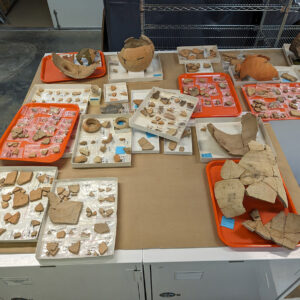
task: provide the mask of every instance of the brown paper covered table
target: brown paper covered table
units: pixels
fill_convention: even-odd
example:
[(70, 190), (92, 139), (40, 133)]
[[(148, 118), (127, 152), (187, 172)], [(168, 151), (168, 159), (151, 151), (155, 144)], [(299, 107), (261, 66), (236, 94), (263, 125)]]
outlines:
[[(72, 169), (71, 159), (62, 159), (51, 165), (59, 167), (58, 178), (117, 177), (119, 181), (118, 223), (117, 232), (116, 249), (128, 250), (133, 249), (165, 248), (220, 247), (225, 246), (219, 239), (217, 234), (211, 201), (205, 171), (206, 164), (200, 162), (195, 133), (193, 131), (193, 156), (154, 154), (133, 154), (132, 159), (132, 167), (122, 168)], [(128, 89), (149, 89), (153, 86), (171, 89), (178, 89), (177, 77), (184, 72), (184, 66), (178, 64), (178, 59), (175, 53), (160, 53), (164, 75), (164, 81), (128, 83)], [(267, 125), (267, 129), (277, 152), (279, 167), (297, 210), (300, 211), (299, 187), (296, 181), (271, 127)], [(0, 253), (34, 253), (36, 244), (15, 243), (2, 243), (0, 247)], [(273, 65), (287, 65), (281, 49), (248, 51), (252, 53), (259, 52), (270, 56)], [(107, 76), (97, 79), (83, 80), (79, 83), (91, 83), (96, 84), (103, 88), (103, 84), (107, 82)], [(243, 110), (249, 110), (238, 88), (237, 90)], [(42, 83), (40, 79), (40, 66), (33, 80), (32, 84)], [(30, 165), (25, 163), (1, 161), (1, 165)], [(88, 113), (100, 113), (100, 107), (90, 106)], [(215, 72), (223, 72), (221, 64), (214, 64)]]

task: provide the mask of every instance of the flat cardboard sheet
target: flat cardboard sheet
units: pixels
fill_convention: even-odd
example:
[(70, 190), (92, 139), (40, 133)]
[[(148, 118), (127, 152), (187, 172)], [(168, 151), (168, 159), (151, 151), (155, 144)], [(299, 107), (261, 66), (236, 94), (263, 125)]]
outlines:
[[(225, 245), (218, 238), (213, 214), (213, 210), (205, 173), (206, 164), (200, 162), (195, 131), (193, 128), (193, 156), (154, 154), (136, 154), (132, 156), (132, 168), (77, 169), (72, 169), (70, 159), (62, 159), (52, 165), (58, 166), (59, 170), (58, 179), (68, 178), (105, 177), (118, 177), (119, 185), (118, 219), (116, 249), (178, 248), (201, 247), (221, 247)], [(176, 52), (171, 54), (160, 54), (165, 76), (165, 80), (158, 82), (128, 83), (129, 93), (131, 89), (149, 89), (153, 86), (158, 86), (162, 88), (177, 89), (177, 77), (184, 72), (184, 65), (179, 65)], [(267, 125), (267, 129), (277, 153), (279, 167), (296, 208), (300, 213), (299, 187), (271, 127)], [(0, 245), (0, 253), (33, 253), (36, 245), (8, 244)], [(277, 65), (287, 65), (281, 49), (279, 50), (261, 50), (260, 53), (271, 56), (271, 62)], [(98, 84), (102, 89), (107, 80), (107, 76), (97, 79), (80, 81), (80, 83), (89, 83)], [(88, 113), (100, 113), (100, 107), (90, 105)], [(0, 165), (21, 165), (20, 163), (0, 161)], [(39, 78), (40, 67), (32, 83), (41, 83)], [(220, 64), (214, 64), (214, 71), (219, 72), (223, 69)], [(246, 110), (245, 101), (238, 90), (242, 107)]]

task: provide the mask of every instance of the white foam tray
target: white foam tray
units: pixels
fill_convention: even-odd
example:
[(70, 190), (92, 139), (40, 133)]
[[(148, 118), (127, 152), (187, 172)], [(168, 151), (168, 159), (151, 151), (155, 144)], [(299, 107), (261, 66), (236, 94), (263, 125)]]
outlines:
[[(56, 192), (57, 187), (63, 187), (68, 189), (68, 185), (76, 184), (80, 184), (80, 190), (77, 196), (72, 196), (70, 201), (79, 201), (83, 202), (83, 207), (80, 215), (78, 224), (74, 225), (58, 224), (53, 224), (50, 219), (47, 212), (45, 221), (41, 228), (41, 233), (38, 242), (36, 252), (36, 258), (44, 263), (49, 262), (53, 264), (54, 260), (58, 263), (65, 259), (77, 261), (84, 258), (98, 259), (114, 254), (116, 234), (117, 222), (118, 185), (118, 178), (88, 178), (70, 179), (56, 180), (52, 187), (52, 192)], [(46, 256), (46, 244), (49, 242), (58, 242), (60, 250), (55, 256)], [(94, 224), (105, 221), (110, 228), (110, 232), (105, 234), (99, 234), (94, 231)], [(78, 255), (69, 252), (68, 247), (79, 240), (81, 241), (80, 251)], [(101, 207), (105, 209), (111, 208), (115, 211), (110, 217), (104, 217), (98, 212)], [(108, 246), (108, 251), (99, 257), (98, 246), (104, 240)], [(101, 203), (97, 200), (101, 197), (105, 198), (110, 195), (114, 195), (116, 202), (103, 202)], [(86, 217), (86, 207), (97, 212), (96, 216)], [(61, 239), (56, 238), (56, 233), (63, 230), (66, 232), (65, 238)], [(107, 187), (111, 188), (111, 191), (106, 192), (106, 190), (100, 192), (98, 188), (105, 189)], [(81, 233), (89, 233), (90, 237), (82, 237)], [(91, 191), (95, 196), (88, 196)], [(94, 256), (95, 251), (98, 255)]]
[(187, 62), (185, 65), (185, 71), (187, 74), (194, 73), (213, 73), (214, 71), (212, 64), (209, 62), (207, 63), (210, 63), (210, 68), (204, 68), (203, 65), (205, 63), (201, 62), (198, 62), (200, 63), (200, 67), (197, 72), (188, 72), (187, 67)]
[[(114, 162), (113, 158), (116, 153), (116, 147), (126, 147), (131, 148), (131, 144), (132, 138), (131, 128), (128, 128), (117, 130), (114, 129), (113, 122), (116, 118), (121, 117), (125, 117), (130, 118), (130, 115), (120, 115), (116, 114), (112, 115), (107, 114), (101, 115), (85, 114), (87, 115), (81, 115), (80, 118), (77, 131), (74, 150), (72, 154), (72, 168), (91, 168), (114, 167), (126, 167), (131, 166), (131, 154), (122, 154), (120, 155), (123, 160), (122, 162)], [(88, 133), (83, 130), (82, 125), (84, 120), (90, 118), (95, 118), (101, 122), (106, 121), (110, 121), (112, 127), (106, 128), (101, 127), (99, 131), (94, 133)], [(75, 163), (74, 160), (75, 156), (80, 155), (79, 148), (88, 146), (90, 153), (87, 162), (83, 163)], [(106, 145), (107, 149), (105, 153), (100, 152), (100, 147), (104, 145), (101, 140), (108, 138), (109, 133), (112, 133), (113, 137), (113, 141)], [(94, 163), (92, 159), (96, 156), (102, 157), (102, 163)], [(87, 141), (87, 146), (85, 146), (78, 144), (82, 141)], [(125, 141), (120, 141), (119, 138), (125, 138)], [(92, 143), (93, 140), (96, 143)]]
[[(155, 87), (153, 87), (150, 93), (146, 97), (145, 99), (135, 112), (133, 116), (130, 119), (130, 126), (136, 129), (154, 134), (176, 142), (180, 141), (182, 134), (187, 125), (187, 124), (190, 119), (193, 112), (198, 101), (198, 98), (178, 93), (171, 90), (167, 90)], [(168, 125), (168, 120), (165, 120), (165, 124), (161, 126), (163, 126), (160, 130), (156, 130), (157, 124), (155, 128), (150, 121), (148, 117), (144, 117), (141, 112), (147, 106), (150, 101), (157, 102), (154, 111), (157, 112), (159, 106), (163, 106), (165, 110), (171, 106), (175, 109), (174, 115), (176, 115), (176, 123), (173, 125)], [(171, 105), (165, 105), (159, 100), (155, 100), (151, 98), (152, 94), (157, 91), (158, 91), (166, 97), (174, 97), (179, 99), (193, 104), (193, 109), (187, 109), (185, 104), (185, 108), (181, 108), (181, 106), (173, 101)], [(169, 128), (177, 129), (177, 133), (173, 136), (168, 134), (167, 132)], [(184, 110), (182, 109), (186, 109), (187, 115), (186, 117), (180, 117), (179, 121), (179, 111)]]
[[(168, 148), (170, 141), (166, 139), (164, 139), (164, 154), (177, 155), (191, 155), (193, 154), (192, 135), (191, 133), (190, 135), (183, 138), (182, 138), (173, 151)], [(184, 147), (184, 150), (182, 151), (178, 150), (181, 148), (179, 147)]]
[[(110, 84), (104, 84), (104, 104), (107, 104), (128, 103), (128, 99), (129, 99), (127, 87), (126, 82), (118, 82), (120, 83)], [(113, 87), (117, 88), (115, 90), (111, 90), (112, 86)], [(115, 92), (116, 96), (111, 95)], [(112, 99), (117, 99), (119, 100), (112, 101)], [(122, 95), (121, 93), (126, 93), (126, 95)]]
[[(241, 117), (226, 117), (224, 118), (201, 118), (197, 119), (195, 125), (197, 137), (197, 142), (201, 161), (206, 163), (212, 160), (232, 158), (236, 158), (239, 156), (233, 156), (231, 155), (217, 143), (208, 130), (206, 126), (211, 122), (217, 128), (229, 134), (236, 134), (241, 133), (242, 128), (241, 123)], [(261, 143), (269, 145), (272, 149), (275, 155), (276, 154), (273, 145), (269, 136), (265, 128), (261, 119), (259, 117), (258, 122), (258, 131), (256, 140)], [(207, 131), (202, 131), (200, 130), (205, 127)]]
[[(39, 103), (53, 103), (76, 104), (79, 106), (81, 113), (86, 113), (90, 101), (99, 101), (101, 98), (101, 89), (97, 85), (85, 84), (35, 84), (30, 90), (30, 91), (26, 97), (24, 103), (28, 103), (32, 102)], [(80, 95), (72, 95), (73, 92), (80, 92)], [(97, 94), (93, 93), (92, 90), (93, 89), (97, 90)], [(67, 101), (71, 97), (71, 102)], [(39, 92), (40, 89), (45, 91)], [(59, 93), (59, 95), (56, 94)]]
[[(219, 63), (221, 60), (221, 58), (217, 45), (208, 45), (206, 46), (183, 46), (177, 47), (178, 59), (180, 64), (194, 63), (203, 62)], [(184, 49), (188, 49), (192, 50), (193, 49), (196, 48), (200, 50), (204, 50), (204, 59), (196, 59), (190, 60), (185, 58), (180, 55), (179, 56), (179, 51), (183, 50)], [(210, 48), (216, 51), (217, 53), (216, 57), (212, 59), (207, 58), (209, 55)]]
[[(0, 237), (0, 243), (7, 242), (35, 242), (37, 241), (41, 226), (44, 220), (44, 216), (47, 209), (48, 201), (47, 196), (42, 196), (42, 199), (37, 201), (29, 202), (26, 206), (16, 209), (12, 209), (13, 201), (13, 194), (11, 198), (8, 202), (9, 206), (5, 209), (0, 206), (0, 228), (4, 228), (7, 230)], [(0, 178), (5, 177), (7, 173), (14, 171), (33, 171), (33, 176), (30, 182), (20, 186), (25, 190), (28, 195), (31, 190), (34, 190), (40, 187), (51, 187), (50, 182), (42, 183), (38, 182), (37, 176), (45, 174), (54, 179), (57, 177), (58, 172), (57, 167), (22, 166), (16, 166), (12, 167), (0, 167)], [(20, 212), (20, 218), (17, 224), (4, 223), (4, 215), (7, 213), (16, 214), (14, 213)], [(1, 194), (6, 194), (12, 191), (12, 190), (19, 185), (16, 184), (12, 186), (3, 186), (1, 189)], [(41, 202), (44, 208), (44, 212), (35, 212), (35, 207)], [(41, 224), (34, 227), (31, 224), (31, 220), (38, 220)], [(13, 235), (18, 232), (22, 233), (19, 239), (14, 239)], [(38, 233), (35, 238), (30, 236), (33, 231), (37, 231)]]
[[(108, 78), (109, 82), (118, 82), (123, 81), (127, 82), (148, 81), (158, 81), (163, 80), (163, 71), (159, 55), (155, 53), (153, 59), (150, 65), (145, 71), (139, 72), (128, 72), (120, 63), (118, 59), (117, 55), (106, 56), (108, 63), (107, 61)], [(112, 71), (117, 69), (117, 73)]]
[[(134, 154), (140, 153), (149, 154), (160, 153), (160, 145), (159, 138), (158, 136), (147, 133), (146, 132), (135, 129), (133, 129), (132, 134), (132, 153), (136, 153)], [(139, 145), (138, 140), (143, 137), (147, 139), (154, 147), (154, 149), (152, 150), (142, 150), (141, 146)]]

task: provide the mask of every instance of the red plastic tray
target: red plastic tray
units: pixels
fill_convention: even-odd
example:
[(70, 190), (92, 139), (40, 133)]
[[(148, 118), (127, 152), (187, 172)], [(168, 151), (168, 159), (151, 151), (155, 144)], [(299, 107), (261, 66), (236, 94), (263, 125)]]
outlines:
[[(282, 96), (285, 98), (284, 104), (283, 102), (280, 108), (269, 108), (261, 113), (267, 113), (269, 116), (268, 118), (261, 117), (263, 121), (280, 120), (296, 120), (300, 118), (300, 117), (295, 117), (290, 115), (290, 111), (289, 102), (294, 99), (300, 102), (300, 99), (296, 99), (297, 95), (300, 95), (300, 83), (270, 83), (268, 84), (250, 84), (242, 86), (242, 91), (250, 109), (252, 113), (256, 115), (260, 115), (260, 112), (256, 112), (251, 105), (253, 100), (259, 100), (264, 101), (267, 105), (270, 103), (275, 102), (277, 97)], [(270, 90), (270, 94), (266, 97), (258, 95), (253, 96), (249, 97), (247, 94), (246, 89), (248, 87), (252, 87), (266, 89)], [(277, 119), (270, 116), (270, 114), (273, 112), (277, 112), (284, 115), (285, 117)], [(280, 91), (282, 95), (277, 95), (274, 91), (275, 89)], [(288, 90), (285, 94), (283, 90)], [(300, 111), (298, 103), (298, 111)]]
[[(0, 160), (11, 160), (49, 163), (53, 162), (61, 158), (64, 152), (79, 114), (79, 107), (75, 104), (64, 104), (30, 103), (22, 106), (15, 116), (3, 135), (0, 140)], [(42, 140), (35, 141), (31, 138), (36, 131), (39, 126), (42, 130), (54, 134), (50, 139), (50, 144), (46, 145), (41, 144)], [(11, 131), (16, 125), (21, 123), (25, 124), (23, 127), (28, 134), (28, 138), (19, 138), (13, 139), (10, 135)], [(15, 147), (8, 147), (9, 142), (18, 142), (19, 154), (11, 154)], [(59, 114), (55, 114), (49, 113), (51, 108), (60, 108)], [(56, 146), (60, 148), (58, 153), (54, 153), (52, 149)], [(30, 153), (36, 153), (37, 157), (32, 158), (28, 157)], [(42, 155), (41, 151), (47, 149), (48, 151), (47, 155)], [(38, 110), (35, 113), (34, 110)]]
[[(200, 90), (201, 89), (209, 94), (209, 97), (205, 97), (200, 95), (196, 97), (199, 99), (199, 100), (197, 105), (191, 118), (218, 117), (233, 117), (241, 115), (242, 109), (239, 100), (229, 75), (224, 73), (194, 73), (192, 74), (183, 74), (178, 77), (179, 86), (181, 93), (185, 93), (184, 91), (184, 87), (196, 87)], [(234, 104), (231, 106), (224, 106), (224, 102), (228, 100), (232, 101)], [(193, 79), (193, 82), (186, 84), (183, 83), (183, 80), (187, 78)], [(222, 82), (228, 86), (224, 89), (221, 89), (218, 84)], [(206, 105), (204, 100), (210, 100), (212, 105)], [(220, 105), (216, 103), (216, 100), (220, 101)], [(216, 88), (211, 89), (212, 85)], [(224, 81), (220, 81), (221, 78)], [(200, 80), (205, 82), (200, 82)]]
[[(62, 73), (54, 64), (52, 60), (52, 55), (48, 55), (48, 56), (43, 57), (42, 61), (41, 70), (41, 80), (46, 83), (60, 82), (64, 81), (79, 80), (67, 76)], [(102, 63), (101, 67), (97, 67), (94, 73), (88, 77), (86, 78), (96, 78), (104, 76), (106, 73), (106, 66), (104, 54), (100, 51), (99, 51), (101, 59), (101, 63)], [(79, 52), (71, 52), (69, 53), (64, 53), (67, 54), (76, 54)]]
[[(297, 213), (291, 198), (284, 183), (284, 185), (288, 200), (288, 208), (285, 208), (277, 197), (275, 204), (268, 203), (264, 201), (261, 201), (245, 195), (243, 204), (247, 212), (240, 216), (234, 218), (235, 221), (234, 230), (221, 226), (221, 220), (223, 215), (217, 203), (214, 193), (214, 186), (216, 182), (222, 180), (220, 173), (225, 160), (220, 160), (216, 161), (213, 161), (207, 164), (206, 171), (213, 207), (217, 230), (219, 237), (223, 243), (231, 247), (279, 247), (279, 246), (270, 241), (265, 240), (255, 233), (251, 232), (242, 225), (243, 222), (250, 219), (251, 221), (250, 212), (254, 209), (258, 209), (263, 223), (264, 224), (268, 222), (277, 214), (281, 211), (284, 210), (287, 215), (288, 212)], [(235, 160), (233, 161), (237, 162), (240, 160)]]

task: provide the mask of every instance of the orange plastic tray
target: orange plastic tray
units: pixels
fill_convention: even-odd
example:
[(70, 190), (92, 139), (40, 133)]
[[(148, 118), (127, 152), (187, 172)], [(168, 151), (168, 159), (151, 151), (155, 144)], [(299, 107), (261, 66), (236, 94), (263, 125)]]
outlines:
[[(200, 89), (205, 87), (205, 91), (211, 95), (209, 97), (197, 96), (199, 100), (194, 112), (191, 118), (221, 117), (233, 117), (241, 115), (242, 109), (239, 100), (229, 75), (224, 73), (196, 73), (190, 74), (183, 74), (178, 77), (179, 86), (181, 93), (184, 93), (184, 87), (197, 87), (200, 91)], [(234, 105), (230, 106), (224, 106), (224, 102), (228, 100), (234, 101)], [(185, 85), (182, 80), (187, 78), (193, 79), (193, 82)], [(227, 83), (227, 89), (221, 89), (218, 83), (222, 83), (220, 82)], [(211, 100), (211, 105), (205, 105), (204, 100)], [(199, 80), (200, 78), (206, 81), (206, 83), (200, 83)], [(211, 89), (208, 87), (214, 85), (216, 89)], [(215, 101), (220, 100), (220, 104), (216, 105)], [(218, 81), (219, 78), (224, 78), (224, 81)], [(229, 93), (229, 96), (224, 95)]]
[[(286, 188), (285, 183), (284, 185), (288, 200), (288, 208), (285, 208), (277, 197), (275, 204), (268, 203), (245, 195), (243, 204), (247, 212), (240, 216), (234, 218), (235, 222), (233, 230), (225, 227), (221, 226), (221, 220), (223, 215), (217, 203), (214, 193), (214, 186), (216, 182), (222, 180), (220, 173), (225, 160), (219, 160), (217, 161), (213, 161), (207, 164), (206, 171), (213, 207), (217, 230), (219, 237), (223, 243), (231, 247), (279, 247), (270, 241), (265, 240), (255, 233), (251, 232), (242, 225), (243, 222), (252, 218), (249, 213), (254, 209), (258, 209), (263, 223), (264, 224), (268, 222), (277, 214), (281, 211), (284, 210), (287, 215), (288, 212), (297, 213), (291, 198)], [(237, 162), (240, 160), (235, 160), (233, 161)]]
[[(79, 80), (67, 76), (62, 73), (54, 64), (52, 60), (52, 55), (48, 55), (48, 56), (43, 57), (42, 61), (41, 72), (41, 80), (46, 83), (60, 82), (64, 81)], [(104, 76), (106, 73), (106, 67), (105, 58), (103, 52), (99, 51), (101, 59), (102, 66), (101, 67), (97, 67), (94, 73), (88, 77), (86, 78), (96, 78)], [(69, 53), (64, 53), (67, 54), (76, 54), (79, 52), (71, 52)]]
[[(265, 111), (261, 112), (268, 114), (268, 118), (262, 118), (263, 121), (282, 120), (299, 120), (300, 117), (295, 117), (290, 115), (290, 111), (289, 102), (294, 99), (299, 102), (300, 99), (296, 99), (297, 95), (300, 95), (300, 83), (271, 83), (267, 84), (247, 84), (242, 87), (242, 91), (245, 98), (252, 113), (258, 116), (260, 113), (255, 111), (251, 105), (253, 100), (259, 100), (264, 101), (267, 105), (270, 103), (275, 102), (277, 97), (281, 96), (285, 97), (285, 101), (282, 104), (280, 108), (269, 108)], [(246, 92), (246, 87), (253, 87), (257, 88), (261, 87), (270, 89), (270, 93), (268, 97), (258, 96), (257, 95), (249, 97)], [(285, 117), (277, 119), (270, 116), (271, 112), (277, 112), (284, 115)], [(281, 95), (275, 95), (274, 88), (278, 89), (282, 91), (284, 87), (287, 87), (287, 93), (281, 92)], [(296, 89), (296, 92), (291, 91)], [(300, 111), (299, 107), (297, 111)]]
[[(61, 158), (64, 152), (79, 114), (79, 107), (75, 104), (64, 104), (30, 103), (22, 106), (15, 116), (3, 135), (0, 140), (0, 160), (12, 160), (36, 162), (49, 163), (56, 161)], [(32, 138), (33, 134), (37, 131), (37, 127), (41, 127), (44, 132), (53, 132), (50, 144), (46, 145), (41, 144), (42, 139), (38, 141), (34, 141)], [(20, 138), (12, 139), (9, 135), (14, 126), (21, 123), (27, 124), (23, 127), (28, 134), (28, 138)], [(15, 147), (8, 147), (9, 142), (18, 142), (19, 153), (16, 156), (11, 154)], [(49, 114), (50, 108), (54, 107), (61, 109), (58, 115), (53, 114)], [(36, 153), (38, 157), (31, 158), (27, 156), (32, 152)], [(60, 149), (59, 153), (54, 153), (53, 148), (58, 145)], [(47, 155), (42, 155), (41, 151), (46, 148), (48, 151)], [(36, 113), (31, 110), (34, 108), (38, 110)]]

